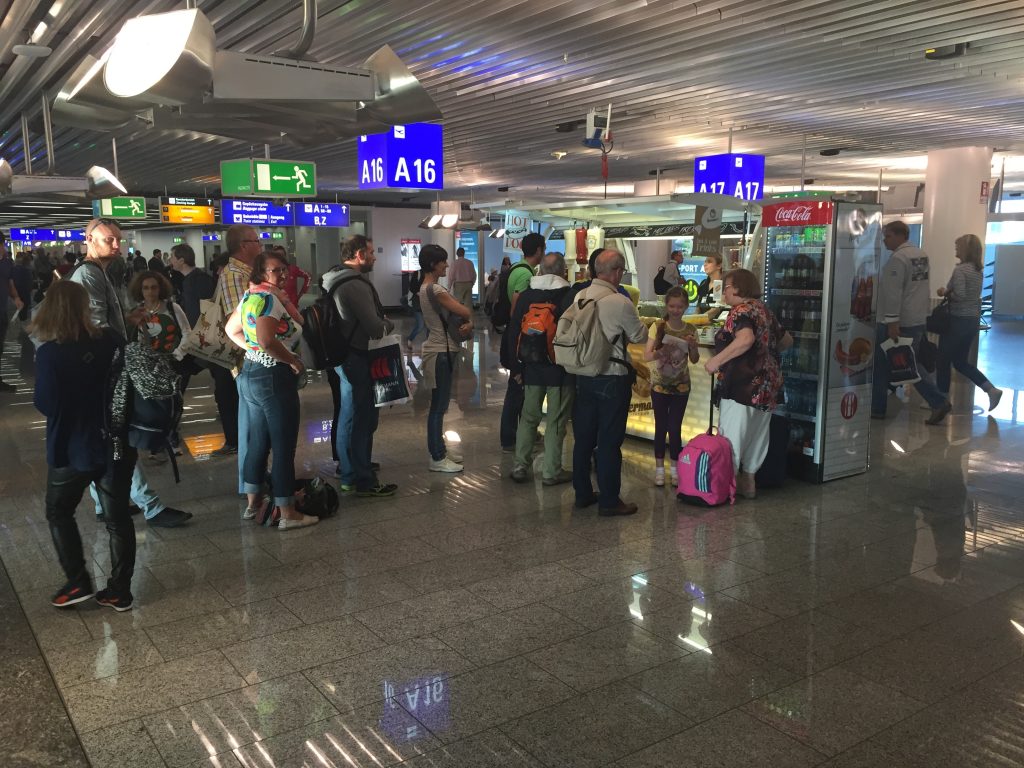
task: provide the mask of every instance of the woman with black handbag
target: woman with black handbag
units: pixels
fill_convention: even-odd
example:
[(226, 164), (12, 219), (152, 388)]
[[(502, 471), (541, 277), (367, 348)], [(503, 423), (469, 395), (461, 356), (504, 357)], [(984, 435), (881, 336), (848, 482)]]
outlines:
[[(940, 336), (936, 378), (937, 389), (948, 399), (951, 381), (951, 366), (989, 395), (989, 412), (996, 408), (1002, 396), (1002, 391), (991, 383), (976, 366), (968, 362), (968, 354), (978, 334), (981, 311), (981, 294), (983, 278), (983, 249), (979, 238), (972, 234), (965, 234), (955, 241), (956, 258), (958, 262), (946, 287), (937, 289), (938, 295), (947, 299), (949, 307), (948, 328)], [(940, 422), (929, 418), (928, 424)]]

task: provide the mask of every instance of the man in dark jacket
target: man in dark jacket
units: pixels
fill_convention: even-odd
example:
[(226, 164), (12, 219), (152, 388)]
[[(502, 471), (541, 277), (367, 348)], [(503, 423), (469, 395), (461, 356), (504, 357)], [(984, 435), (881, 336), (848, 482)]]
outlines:
[(336, 370), (340, 378), (342, 395), (341, 410), (349, 413), (338, 412), (338, 421), (343, 425), (350, 418), (351, 429), (338, 428), (337, 441), (342, 491), (355, 491), (357, 496), (376, 497), (392, 496), (398, 485), (381, 483), (372, 466), (373, 437), (378, 425), (378, 410), (375, 405), (368, 353), (369, 340), (381, 338), (395, 327), (385, 316), (379, 297), (370, 277), (376, 258), (371, 240), (361, 235), (353, 235), (342, 245), (341, 268), (329, 272), (323, 276), (323, 289), (328, 292), (337, 284), (333, 296), (341, 321), (341, 330), (349, 340), (349, 355)]
[[(541, 341), (539, 333), (532, 340), (531, 353), (526, 353), (522, 333), (523, 319), (529, 315), (534, 326), (549, 327), (556, 323), (567, 303), (566, 299), (570, 290), (564, 258), (558, 253), (549, 253), (542, 258), (537, 275), (531, 278), (527, 289), (520, 293), (509, 324), (512, 334), (519, 334), (518, 343), (511, 351), (510, 376), (521, 375), (524, 386), (523, 407), (516, 434), (515, 464), (510, 476), (517, 482), (525, 482), (529, 477), (529, 469), (532, 464), (532, 451), (537, 428), (543, 416), (543, 402), (547, 398), (547, 425), (544, 442), (543, 484), (549, 486), (571, 481), (572, 473), (561, 466), (561, 459), (567, 423), (572, 410), (575, 388), (574, 378), (548, 356), (548, 338)], [(521, 357), (533, 362), (521, 362)]]

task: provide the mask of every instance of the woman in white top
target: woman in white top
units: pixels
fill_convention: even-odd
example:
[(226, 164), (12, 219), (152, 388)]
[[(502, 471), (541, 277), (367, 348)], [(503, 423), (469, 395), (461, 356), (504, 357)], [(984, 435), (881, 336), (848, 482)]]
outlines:
[(445, 442), (443, 422), (450, 398), (454, 371), (461, 346), (460, 338), (468, 337), (472, 331), (471, 312), (437, 282), (448, 272), (448, 254), (442, 247), (429, 243), (420, 250), (419, 259), (421, 270), (420, 305), (429, 336), (421, 347), (423, 378), (419, 385), (433, 390), (427, 422), (427, 442), (431, 459), (429, 469), (438, 472), (461, 472), (463, 468), (460, 457), (449, 456)]
[[(948, 331), (940, 336), (936, 376), (936, 384), (938, 391), (948, 398), (951, 381), (951, 365), (989, 395), (989, 410), (995, 410), (1001, 398), (1003, 392), (994, 386), (977, 367), (968, 361), (968, 354), (978, 334), (981, 309), (981, 294), (983, 278), (983, 253), (981, 241), (976, 235), (968, 234), (960, 237), (955, 241), (955, 254), (958, 261), (946, 287), (937, 288), (938, 295), (949, 298), (950, 314), (950, 326)], [(927, 423), (939, 423), (949, 410), (948, 404), (932, 417)]]

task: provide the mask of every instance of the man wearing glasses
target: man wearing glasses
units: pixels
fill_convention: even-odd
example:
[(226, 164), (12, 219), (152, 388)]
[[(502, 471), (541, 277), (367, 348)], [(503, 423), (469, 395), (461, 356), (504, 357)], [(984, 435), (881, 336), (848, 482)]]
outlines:
[[(231, 316), (248, 288), (253, 263), (261, 251), (260, 239), (256, 230), (252, 226), (237, 224), (227, 228), (226, 239), (229, 259), (218, 280), (215, 297), (221, 308), (225, 320)], [(239, 451), (239, 442), (247, 439), (248, 425), (239, 422), (246, 417), (240, 413), (238, 392), (231, 370), (215, 364), (210, 364), (209, 369), (214, 382), (214, 394), (225, 438), (224, 446), (212, 452), (213, 456), (236, 455)]]
[[(117, 293), (107, 276), (107, 267), (119, 256), (121, 233), (118, 223), (114, 220), (101, 218), (90, 221), (85, 230), (87, 254), (83, 260), (66, 278), (82, 285), (89, 292), (91, 316), (96, 325), (113, 329), (126, 342), (128, 337), (126, 322), (137, 325), (143, 321), (144, 313), (143, 309), (136, 309), (126, 316), (123, 312)], [(143, 512), (148, 524), (157, 527), (177, 527), (183, 525), (192, 517), (191, 513), (167, 507), (151, 489), (140, 465), (136, 463), (132, 474), (131, 499)], [(94, 484), (89, 490), (96, 506), (97, 516), (101, 518), (102, 511), (96, 489)]]

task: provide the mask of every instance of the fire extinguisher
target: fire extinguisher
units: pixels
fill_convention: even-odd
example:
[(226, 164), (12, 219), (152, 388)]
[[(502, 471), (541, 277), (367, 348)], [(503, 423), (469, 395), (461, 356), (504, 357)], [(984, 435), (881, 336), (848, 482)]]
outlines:
[(575, 233), (576, 239), (576, 260), (577, 264), (583, 265), (588, 263), (587, 234), (587, 230), (584, 226), (576, 229)]

